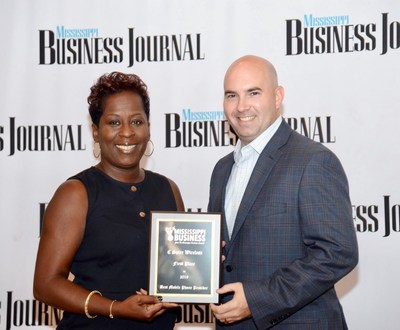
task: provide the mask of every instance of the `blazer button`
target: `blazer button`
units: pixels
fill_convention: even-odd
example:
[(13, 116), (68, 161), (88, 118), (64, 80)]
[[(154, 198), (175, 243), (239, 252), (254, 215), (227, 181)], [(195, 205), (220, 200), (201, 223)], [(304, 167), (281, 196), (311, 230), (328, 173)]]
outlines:
[(230, 265), (227, 265), (225, 268), (227, 272), (231, 272), (233, 269), (234, 268)]

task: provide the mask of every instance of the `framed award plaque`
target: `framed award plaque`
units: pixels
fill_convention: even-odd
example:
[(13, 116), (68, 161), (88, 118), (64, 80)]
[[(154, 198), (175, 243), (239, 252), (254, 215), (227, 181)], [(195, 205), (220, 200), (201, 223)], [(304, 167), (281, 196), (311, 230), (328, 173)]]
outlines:
[(219, 288), (221, 255), (221, 213), (155, 212), (151, 212), (150, 251), (150, 266), (149, 295), (163, 296), (163, 301), (179, 303), (218, 303), (218, 295), (215, 291)]

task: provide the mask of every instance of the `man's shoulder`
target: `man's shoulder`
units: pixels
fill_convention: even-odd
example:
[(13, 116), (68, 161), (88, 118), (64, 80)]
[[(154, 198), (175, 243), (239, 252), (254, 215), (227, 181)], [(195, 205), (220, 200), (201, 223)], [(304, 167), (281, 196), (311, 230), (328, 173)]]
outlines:
[(234, 155), (233, 151), (219, 159), (216, 165), (217, 166), (223, 166), (228, 164), (232, 164), (234, 161)]
[(303, 147), (301, 148), (310, 151), (308, 152), (313, 152), (324, 151), (333, 152), (319, 141), (315, 141), (306, 136), (305, 136), (301, 134), (296, 131), (292, 131), (291, 137), (290, 139), (291, 143), (297, 147)]

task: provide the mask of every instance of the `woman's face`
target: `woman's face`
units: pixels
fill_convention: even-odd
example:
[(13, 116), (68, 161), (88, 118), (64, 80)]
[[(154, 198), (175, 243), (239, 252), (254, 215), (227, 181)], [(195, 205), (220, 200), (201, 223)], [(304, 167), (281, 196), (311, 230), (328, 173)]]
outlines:
[(142, 101), (139, 95), (129, 91), (124, 91), (107, 97), (104, 102), (104, 110), (99, 122), (99, 126), (93, 125), (93, 137), (96, 143), (98, 141), (101, 149), (101, 164), (107, 168), (120, 169), (127, 169), (139, 167), (140, 161), (145, 151), (148, 142), (150, 138), (149, 123), (144, 110)]

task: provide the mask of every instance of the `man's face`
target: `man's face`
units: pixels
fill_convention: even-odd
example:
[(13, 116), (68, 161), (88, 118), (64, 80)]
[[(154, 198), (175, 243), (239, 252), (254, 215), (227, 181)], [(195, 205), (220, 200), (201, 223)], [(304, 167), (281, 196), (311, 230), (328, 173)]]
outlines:
[(243, 143), (247, 144), (251, 142), (269, 127), (280, 115), (280, 106), (282, 102), (284, 92), (282, 87), (276, 85), (266, 67), (261, 63), (254, 61), (244, 61), (232, 66), (228, 71), (225, 77), (224, 86), (224, 109), (225, 115), (231, 125)]

